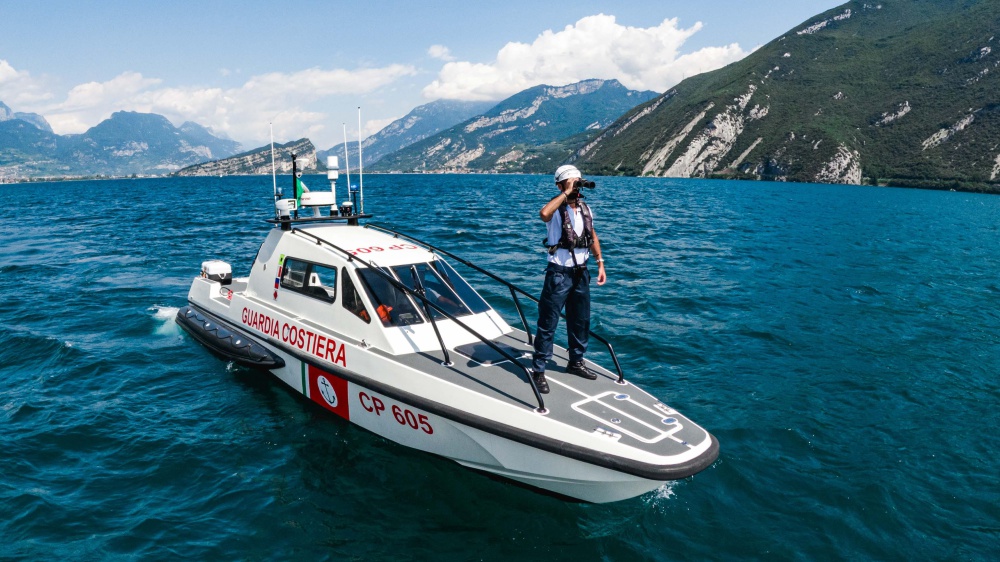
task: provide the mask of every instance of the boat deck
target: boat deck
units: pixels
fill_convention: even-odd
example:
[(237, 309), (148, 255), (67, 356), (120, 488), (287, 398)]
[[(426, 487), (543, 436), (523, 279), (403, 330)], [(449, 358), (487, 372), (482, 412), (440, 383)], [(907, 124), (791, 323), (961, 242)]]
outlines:
[[(577, 428), (596, 433), (636, 448), (660, 455), (679, 455), (710, 437), (705, 431), (668, 406), (631, 384), (617, 384), (617, 375), (589, 361), (587, 366), (599, 375), (597, 380), (589, 380), (567, 373), (568, 354), (564, 348), (554, 346), (553, 357), (546, 372), (551, 393), (542, 395), (549, 417)], [(518, 407), (536, 409), (537, 403), (524, 371), (482, 342), (458, 347), (450, 353), (453, 366), (443, 366), (444, 355), (439, 351), (416, 353), (392, 357), (398, 362), (452, 383), (490, 396)], [(523, 331), (516, 330), (494, 341), (530, 369), (531, 348)]]

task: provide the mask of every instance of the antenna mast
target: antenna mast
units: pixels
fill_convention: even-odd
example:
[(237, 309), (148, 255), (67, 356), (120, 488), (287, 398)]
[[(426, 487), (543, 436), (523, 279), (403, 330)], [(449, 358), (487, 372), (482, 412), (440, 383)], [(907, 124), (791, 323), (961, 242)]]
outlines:
[(271, 146), (272, 168), (272, 173), (273, 189), (274, 197), (277, 201), (278, 197), (276, 182), (276, 176), (275, 159), (274, 150), (273, 127), (273, 123), (269, 123), (270, 133)]
[(359, 150), (359, 177), (360, 209), (359, 214), (364, 214), (363, 176), (362, 140), (361, 112), (361, 108), (359, 105), (358, 110), (359, 134), (358, 142)]
[(351, 187), (350, 178), (349, 157), (346, 130), (346, 123), (342, 123), (343, 127), (344, 136), (345, 158), (345, 170), (347, 178), (348, 198), (350, 200), (350, 191)]

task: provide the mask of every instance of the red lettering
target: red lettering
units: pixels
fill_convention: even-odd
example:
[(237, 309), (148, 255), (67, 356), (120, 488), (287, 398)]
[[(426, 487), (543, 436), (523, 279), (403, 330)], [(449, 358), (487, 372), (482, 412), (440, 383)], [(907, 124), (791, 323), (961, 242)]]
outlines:
[(335, 362), (334, 356), (337, 346), (335, 340), (331, 339), (327, 339), (324, 351), (322, 357), (327, 360), (331, 362)]
[(337, 354), (336, 359), (332, 362), (338, 363), (345, 367), (346, 367), (345, 346), (340, 345)]
[(368, 406), (365, 402), (367, 398), (371, 402), (371, 398), (363, 391), (359, 393), (359, 401), (364, 409), (369, 412), (374, 412), (374, 406)]
[(381, 415), (381, 412), (385, 410), (385, 406), (381, 399), (376, 397), (372, 397), (372, 401), (375, 411), (376, 415)]

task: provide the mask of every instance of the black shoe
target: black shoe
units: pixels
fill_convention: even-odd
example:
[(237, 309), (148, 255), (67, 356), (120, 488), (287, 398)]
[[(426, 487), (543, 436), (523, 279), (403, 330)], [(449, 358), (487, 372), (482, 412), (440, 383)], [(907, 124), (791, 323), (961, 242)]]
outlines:
[(570, 363), (567, 367), (566, 372), (570, 374), (576, 375), (589, 380), (595, 380), (599, 377), (597, 374), (586, 367), (585, 363), (581, 360), (576, 362)]
[(544, 375), (544, 372), (536, 372), (532, 371), (531, 375), (539, 392), (542, 394), (548, 394), (550, 390), (547, 382)]

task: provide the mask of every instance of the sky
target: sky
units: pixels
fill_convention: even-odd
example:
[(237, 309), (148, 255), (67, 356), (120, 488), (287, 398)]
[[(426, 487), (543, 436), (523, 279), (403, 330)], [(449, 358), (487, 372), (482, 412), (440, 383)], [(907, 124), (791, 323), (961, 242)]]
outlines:
[(299, 0), (290, 6), (279, 2), (213, 0), (156, 2), (105, 0), (101, 2), (0, 0), (0, 99), (14, 111), (41, 113), (59, 134), (81, 133), (121, 110), (162, 114), (177, 126), (191, 120), (252, 148), (268, 143), (270, 125), (277, 143), (308, 137), (321, 151), (341, 142), (369, 136), (417, 106), (438, 99), (499, 101), (536, 84), (559, 86), (590, 78), (617, 79), (631, 89), (665, 91), (686, 77), (732, 63), (816, 15), (844, 3), (840, 0), (600, 0), (390, 1)]

